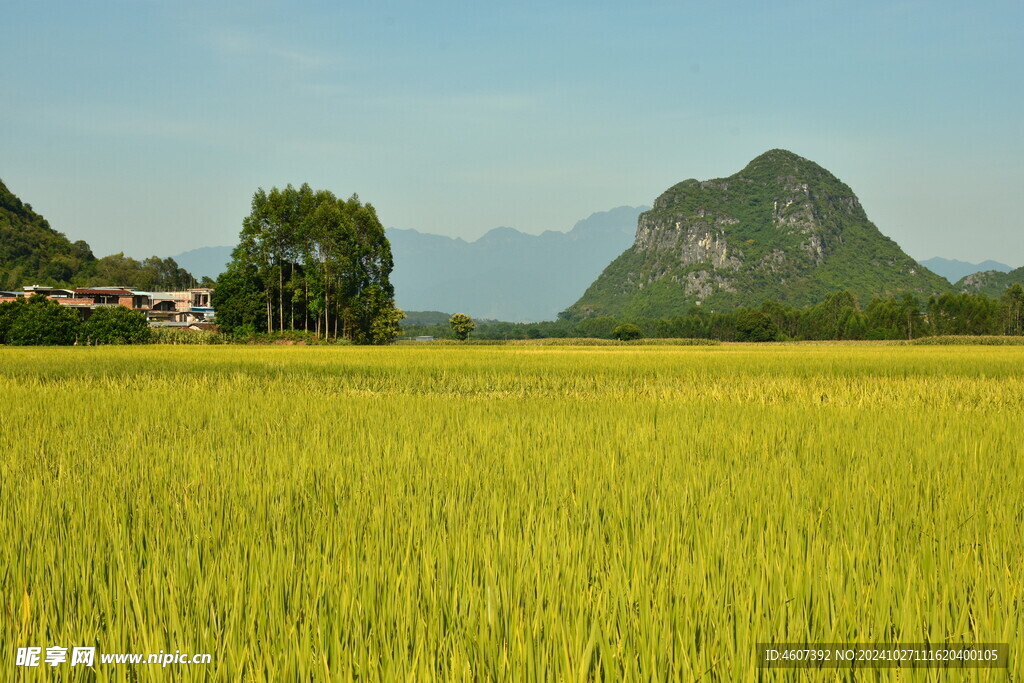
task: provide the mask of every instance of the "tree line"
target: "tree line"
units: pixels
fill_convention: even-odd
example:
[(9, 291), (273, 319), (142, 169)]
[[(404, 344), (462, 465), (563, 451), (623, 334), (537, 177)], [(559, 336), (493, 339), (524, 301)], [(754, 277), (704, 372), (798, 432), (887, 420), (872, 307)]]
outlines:
[(28, 346), (123, 344), (137, 344), (148, 343), (151, 338), (151, 332), (144, 313), (121, 306), (104, 307), (93, 310), (88, 319), (83, 322), (78, 311), (63, 305), (41, 294), (35, 294), (0, 304), (0, 344)]
[[(178, 291), (200, 286), (207, 287), (214, 286), (210, 278), (197, 279), (187, 270), (178, 265), (174, 258), (153, 256), (140, 260), (118, 253), (96, 259), (88, 252), (88, 258), (73, 259), (64, 255), (54, 255), (42, 268), (34, 270), (16, 259), (4, 263), (4, 268), (0, 270), (0, 290), (19, 290), (24, 284), (40, 284), (50, 286), (71, 288), (97, 286), (115, 286), (147, 291)], [(87, 244), (80, 249), (88, 251)], [(74, 245), (85, 245), (83, 241)]]
[[(637, 328), (641, 336), (648, 338), (698, 338), (725, 341), (846, 340), (905, 340), (938, 335), (1024, 335), (1024, 288), (1015, 283), (998, 300), (983, 294), (946, 293), (923, 300), (910, 294), (899, 297), (875, 297), (864, 307), (850, 291), (835, 292), (816, 305), (798, 309), (770, 300), (755, 308), (739, 308), (726, 312), (717, 312), (695, 306), (684, 315), (665, 318), (618, 318), (607, 316), (587, 318), (577, 321), (566, 319), (534, 323), (519, 323), (479, 320), (472, 336), (479, 339), (513, 339), (591, 337), (612, 339), (621, 336), (624, 325)], [(441, 338), (452, 338), (453, 334), (449, 324), (404, 325), (403, 336), (429, 335)]]
[(322, 338), (347, 339), (357, 343), (386, 343), (398, 335), (402, 312), (394, 305), (394, 291), (389, 279), (394, 264), (390, 247), (373, 205), (361, 203), (356, 194), (344, 201), (327, 190), (313, 190), (307, 183), (296, 189), (291, 184), (283, 189), (259, 190), (253, 196), (250, 214), (244, 219), (239, 241), (226, 270), (217, 280), (213, 303), (220, 329), (229, 333), (268, 333), (302, 330)]

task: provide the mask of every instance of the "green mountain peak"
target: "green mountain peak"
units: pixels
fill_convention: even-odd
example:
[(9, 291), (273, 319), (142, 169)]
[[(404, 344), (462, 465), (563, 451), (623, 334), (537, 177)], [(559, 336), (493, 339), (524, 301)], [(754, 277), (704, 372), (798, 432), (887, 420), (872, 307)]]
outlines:
[(760, 155), (731, 177), (702, 181), (690, 179), (673, 186), (656, 199), (651, 210), (639, 216), (634, 244), (608, 267), (567, 314), (571, 317), (606, 315), (660, 317), (683, 314), (695, 305), (719, 310), (760, 305), (766, 298), (799, 306), (820, 302), (831, 292), (849, 289), (864, 301), (875, 295), (896, 295), (908, 292), (924, 295), (951, 290), (948, 282), (915, 262), (870, 222), (854, 192), (826, 169), (787, 150), (773, 149)]
[(809, 178), (824, 176), (836, 180), (828, 171), (816, 163), (787, 150), (781, 149), (772, 149), (751, 160), (744, 169), (735, 174), (733, 178), (745, 178), (755, 180), (767, 180), (785, 177), (794, 177)]

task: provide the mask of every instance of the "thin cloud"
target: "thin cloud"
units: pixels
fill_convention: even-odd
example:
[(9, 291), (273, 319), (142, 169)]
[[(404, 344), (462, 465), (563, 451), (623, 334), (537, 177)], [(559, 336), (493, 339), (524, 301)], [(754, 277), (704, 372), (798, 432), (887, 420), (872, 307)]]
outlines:
[(454, 110), (470, 113), (493, 113), (506, 112), (519, 113), (535, 109), (540, 102), (536, 96), (519, 92), (508, 92), (490, 91), (488, 92), (473, 92), (430, 94), (404, 94), (400, 96), (386, 95), (364, 98), (364, 103), (386, 108), (395, 108), (414, 109), (420, 112), (449, 113)]
[(209, 33), (208, 42), (213, 48), (222, 54), (249, 57), (264, 57), (286, 66), (304, 71), (315, 71), (336, 65), (336, 58), (317, 51), (276, 44), (264, 37), (236, 30), (223, 29)]

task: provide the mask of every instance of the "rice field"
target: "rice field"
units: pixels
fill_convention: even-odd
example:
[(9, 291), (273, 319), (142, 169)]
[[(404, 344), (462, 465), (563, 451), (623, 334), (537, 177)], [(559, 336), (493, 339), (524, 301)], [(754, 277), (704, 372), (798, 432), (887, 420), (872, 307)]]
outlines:
[[(580, 347), (530, 346), (0, 348), (0, 601), (0, 676), (5, 680), (325, 680), (686, 680), (1020, 680), (1024, 674), (1024, 348), (857, 345)], [(828, 672), (758, 670), (755, 648), (761, 642), (1010, 642), (1010, 669)], [(27, 646), (93, 646), (100, 652), (210, 652), (211, 663), (168, 667), (140, 664), (17, 668), (14, 653)]]

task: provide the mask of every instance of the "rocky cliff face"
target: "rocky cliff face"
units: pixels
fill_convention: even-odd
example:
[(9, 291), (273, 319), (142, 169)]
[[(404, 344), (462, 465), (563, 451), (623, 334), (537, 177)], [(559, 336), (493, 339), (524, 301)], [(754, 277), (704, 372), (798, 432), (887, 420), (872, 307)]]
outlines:
[(975, 273), (966, 276), (957, 282), (954, 287), (958, 291), (971, 294), (984, 294), (996, 298), (1000, 297), (1005, 292), (1006, 288), (1015, 284), (1024, 284), (1024, 267), (1006, 272), (992, 270)]
[(707, 181), (685, 180), (666, 191), (655, 202), (652, 209), (639, 216), (634, 244), (604, 271), (580, 300), (565, 313), (574, 318), (604, 314), (662, 317), (680, 314), (697, 305), (723, 310), (742, 305), (755, 306), (769, 298), (799, 306), (817, 302), (833, 291), (849, 288), (865, 301), (874, 295), (894, 295), (909, 291), (923, 295), (950, 290), (948, 282), (919, 265), (873, 226), (851, 189), (819, 165), (785, 150), (772, 150), (751, 161), (741, 172), (727, 178)]

